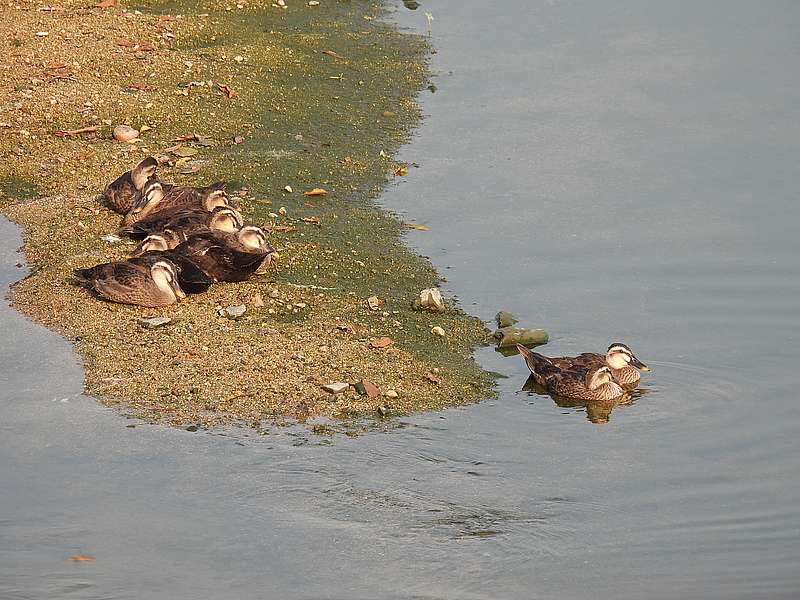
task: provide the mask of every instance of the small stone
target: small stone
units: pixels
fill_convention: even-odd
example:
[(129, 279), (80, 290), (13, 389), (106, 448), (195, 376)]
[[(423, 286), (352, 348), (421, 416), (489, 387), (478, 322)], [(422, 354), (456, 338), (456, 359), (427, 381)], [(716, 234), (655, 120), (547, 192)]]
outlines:
[(101, 239), (109, 243), (118, 243), (122, 241), (122, 238), (114, 234), (109, 234), (102, 236), (102, 238)]
[(370, 310), (375, 311), (385, 302), (376, 296), (372, 296), (367, 299), (367, 304)]
[(391, 389), (386, 391), (385, 395), (387, 398), (391, 398), (394, 399), (399, 397), (398, 391), (392, 390)]
[(355, 384), (355, 388), (358, 393), (362, 395), (365, 395), (371, 398), (380, 396), (380, 389), (374, 384), (368, 380), (364, 379)]
[(35, 34), (38, 37), (47, 37), (49, 34), (49, 32), (47, 31), (40, 31)]
[(427, 310), (435, 312), (445, 312), (445, 306), (440, 291), (436, 288), (429, 288), (421, 291), (418, 297), (414, 302), (414, 309), (419, 310)]
[(153, 316), (149, 317), (143, 317), (138, 320), (139, 325), (145, 328), (149, 329), (153, 329), (161, 327), (166, 325), (173, 321), (171, 318), (163, 316)]
[(240, 55), (238, 55), (233, 58), (233, 59), (235, 62), (240, 63), (244, 61), (246, 59)]
[(389, 408), (385, 405), (381, 405), (376, 408), (376, 411), (382, 416), (387, 416), (390, 412)]
[(129, 126), (125, 125), (119, 125), (114, 128), (113, 132), (113, 136), (115, 140), (126, 142), (139, 137), (139, 131)]
[(288, 193), (292, 193), (293, 191), (292, 187), (288, 185), (287, 184), (284, 188), (284, 191)]
[(250, 301), (251, 305), (255, 308), (260, 308), (264, 306), (264, 303), (262, 295), (260, 293), (256, 293), (251, 297)]
[(317, 0), (309, 0), (308, 5), (313, 7), (315, 6), (319, 6), (320, 4), (321, 3)]
[(446, 334), (444, 329), (439, 326), (435, 326), (431, 329), (431, 333), (437, 336), (441, 337), (445, 337)]
[(284, 217), (287, 215), (287, 211), (286, 207), (283, 207), (283, 206), (279, 208), (278, 213), (279, 215)]
[(389, 118), (393, 117), (397, 114), (392, 111), (387, 110), (382, 113), (384, 118)]
[(269, 297), (275, 299), (280, 297), (280, 293), (279, 292), (277, 289), (270, 290)]
[(246, 305), (232, 305), (218, 311), (219, 315), (225, 317), (232, 319), (237, 319), (241, 317), (245, 314), (246, 310)]
[(519, 320), (512, 314), (506, 311), (500, 310), (496, 315), (496, 320), (499, 328), (509, 327), (519, 322)]
[(349, 388), (349, 384), (346, 382), (334, 382), (322, 386), (322, 389), (327, 392), (334, 394), (338, 394), (344, 392)]

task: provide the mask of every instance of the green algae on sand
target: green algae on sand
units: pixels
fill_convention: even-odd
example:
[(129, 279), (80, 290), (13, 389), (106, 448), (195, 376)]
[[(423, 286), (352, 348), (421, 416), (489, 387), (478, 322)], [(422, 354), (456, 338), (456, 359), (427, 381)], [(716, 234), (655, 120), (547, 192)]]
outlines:
[[(426, 83), (426, 41), (379, 22), (380, 6), (356, 1), (274, 9), (269, 2), (247, 3), (241, 9), (223, 2), (142, 2), (136, 6), (142, 14), (81, 9), (67, 1), (62, 19), (74, 19), (83, 29), (106, 33), (71, 49), (68, 39), (14, 47), (5, 37), (8, 52), (37, 64), (66, 63), (74, 80), (56, 79), (27, 88), (27, 112), (10, 126), (27, 131), (9, 142), (17, 150), (2, 176), (35, 183), (48, 196), (32, 202), (19, 197), (4, 200), (6, 214), (25, 227), (26, 253), (38, 271), (14, 288), (13, 299), (18, 308), (73, 340), (86, 365), (86, 390), (109, 403), (120, 403), (136, 415), (173, 423), (260, 420), (268, 415), (339, 416), (372, 413), (379, 407), (402, 413), (476, 401), (489, 394), (490, 378), (472, 361), (471, 347), (485, 336), (484, 326), (452, 305), (444, 315), (412, 310), (411, 303), (421, 289), (436, 285), (439, 278), (429, 263), (402, 245), (403, 222), (378, 208), (375, 198), (398, 167), (392, 157), (420, 117), (414, 96)], [(241, 284), (216, 284), (207, 293), (158, 310), (108, 304), (95, 299), (71, 282), (71, 269), (123, 257), (129, 246), (102, 240), (118, 228), (119, 217), (98, 206), (96, 196), (106, 183), (149, 153), (170, 155), (171, 166), (160, 171), (164, 178), (187, 184), (229, 180), (248, 221), (274, 225), (271, 241), (281, 255), (271, 273)], [(340, 380), (354, 384), (366, 377), (385, 394), (373, 398), (351, 390), (335, 396), (321, 390), (324, 384)], [(110, 139), (110, 130), (120, 122), (144, 129), (140, 143), (124, 144)], [(60, 108), (57, 127), (74, 130), (96, 122), (104, 125), (100, 132), (65, 138), (53, 137), (54, 105)], [(56, 29), (53, 14), (24, 12), (16, 16), (33, 31)], [(170, 325), (148, 331), (137, 324), (141, 316), (171, 316)], [(219, 316), (219, 307), (245, 304), (246, 314), (236, 321)], [(377, 337), (390, 337), (394, 343), (382, 349), (369, 345)], [(197, 151), (182, 158), (168, 152), (177, 145)], [(29, 73), (22, 67), (19, 84), (27, 87)], [(431, 336), (433, 326), (443, 327), (446, 337)], [(325, 189), (325, 195), (305, 195), (315, 187)], [(96, 56), (92, 71), (81, 66)]]

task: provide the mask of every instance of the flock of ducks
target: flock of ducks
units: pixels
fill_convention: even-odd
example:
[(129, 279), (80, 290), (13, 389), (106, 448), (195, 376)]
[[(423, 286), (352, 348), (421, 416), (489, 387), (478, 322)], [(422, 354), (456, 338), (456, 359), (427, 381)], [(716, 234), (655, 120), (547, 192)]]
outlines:
[(127, 259), (75, 270), (74, 275), (79, 282), (105, 300), (148, 307), (160, 307), (173, 304), (188, 294), (205, 292), (215, 281), (229, 282), (244, 281), (255, 273), (264, 273), (270, 264), (274, 248), (268, 243), (267, 232), (259, 226), (244, 224), (241, 214), (227, 196), (224, 182), (204, 187), (179, 186), (160, 181), (157, 176), (158, 161), (151, 155), (108, 185), (103, 195), (107, 206), (124, 217), (121, 231), (140, 242)]
[[(103, 298), (114, 302), (151, 307), (169, 306), (190, 293), (204, 292), (216, 281), (236, 282), (245, 280), (255, 273), (263, 273), (269, 265), (274, 250), (267, 240), (267, 232), (260, 227), (244, 224), (240, 213), (227, 196), (223, 182), (203, 187), (178, 186), (161, 181), (157, 176), (158, 161), (153, 157), (147, 157), (132, 169), (110, 183), (104, 193), (105, 202), (115, 212), (124, 215), (122, 232), (141, 242), (126, 260), (106, 263), (73, 271), (77, 280)], [(640, 380), (640, 371), (650, 371), (624, 343), (613, 343), (604, 354), (584, 353), (574, 357), (547, 357), (520, 345), (516, 345), (531, 372), (536, 384), (552, 395), (586, 401), (613, 400), (636, 388)]]

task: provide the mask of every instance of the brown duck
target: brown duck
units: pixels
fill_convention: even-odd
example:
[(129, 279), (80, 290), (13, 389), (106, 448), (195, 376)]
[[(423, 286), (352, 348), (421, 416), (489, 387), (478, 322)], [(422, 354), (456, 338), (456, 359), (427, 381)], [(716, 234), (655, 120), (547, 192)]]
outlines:
[(129, 227), (123, 228), (122, 232), (130, 234), (134, 239), (142, 239), (149, 235), (163, 232), (167, 230), (181, 233), (188, 236), (195, 232), (204, 231), (208, 229), (229, 232), (238, 231), (243, 225), (240, 213), (235, 209), (228, 207), (217, 207), (211, 213), (198, 209), (184, 209), (160, 212)]
[(557, 366), (547, 357), (532, 351), (524, 346), (518, 344), (517, 348), (525, 360), (536, 382), (550, 393), (558, 396), (580, 400), (592, 401), (597, 400), (611, 400), (622, 396), (625, 392), (622, 387), (613, 381), (610, 368), (605, 365), (595, 368), (575, 370), (563, 369)]
[(123, 215), (128, 213), (148, 181), (155, 178), (158, 161), (151, 155), (143, 160), (131, 170), (126, 172), (108, 185), (103, 195), (105, 204), (114, 211)]
[(263, 230), (254, 226), (248, 226), (235, 233), (215, 232), (200, 233), (193, 235), (175, 248), (173, 252), (182, 254), (195, 263), (208, 275), (218, 281), (235, 282), (246, 280), (255, 273), (264, 273), (269, 266), (274, 249), (267, 241)]
[(173, 304), (186, 295), (178, 283), (177, 267), (170, 261), (162, 258), (151, 263), (138, 261), (138, 259), (100, 264), (92, 268), (74, 270), (74, 275), (80, 282), (103, 298), (114, 302), (149, 307), (159, 307)]
[(157, 262), (165, 260), (174, 264), (176, 268), (178, 283), (181, 289), (188, 294), (204, 293), (214, 283), (213, 279), (188, 257), (173, 250), (165, 251), (147, 251), (140, 256), (127, 260), (133, 264), (151, 266)]
[(225, 183), (216, 183), (206, 187), (191, 187), (175, 186), (165, 190), (163, 183), (156, 180), (151, 180), (145, 184), (125, 217), (123, 224), (129, 226), (162, 212), (184, 209), (198, 209), (211, 213), (217, 206), (232, 207), (230, 202), (224, 190)]
[(568, 370), (581, 370), (596, 369), (603, 365), (608, 366), (616, 383), (629, 390), (636, 388), (640, 380), (640, 371), (650, 371), (650, 368), (638, 359), (627, 345), (620, 343), (614, 343), (609, 346), (605, 356), (597, 353), (583, 353), (574, 357), (552, 357), (548, 359), (557, 367)]

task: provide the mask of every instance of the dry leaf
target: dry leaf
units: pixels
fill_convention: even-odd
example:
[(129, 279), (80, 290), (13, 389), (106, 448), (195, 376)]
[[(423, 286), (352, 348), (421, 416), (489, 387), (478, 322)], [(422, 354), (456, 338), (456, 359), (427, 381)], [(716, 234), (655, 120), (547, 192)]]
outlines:
[(304, 196), (323, 196), (327, 194), (328, 193), (325, 189), (321, 188), (315, 188), (309, 191), (305, 192), (304, 191)]
[(230, 99), (234, 98), (237, 94), (235, 91), (228, 86), (223, 84), (218, 84), (218, 89), (222, 92)]
[(170, 141), (193, 141), (197, 140), (197, 135), (193, 133), (189, 134), (185, 134), (177, 137)]
[(276, 225), (272, 227), (273, 232), (274, 231), (283, 232), (295, 232), (297, 231), (297, 227), (290, 225)]
[(425, 375), (426, 379), (432, 383), (436, 384), (440, 384), (441, 380), (435, 375), (430, 372)]
[(329, 50), (323, 50), (322, 53), (330, 56), (340, 60), (346, 60), (344, 57), (333, 51)]
[(412, 229), (422, 231), (430, 231), (429, 227), (423, 224), (407, 223), (403, 225), (408, 229)]
[(179, 157), (188, 157), (195, 156), (199, 151), (195, 148), (188, 147), (180, 146), (170, 152), (175, 155)]
[(403, 166), (401, 166), (396, 169), (394, 173), (396, 176), (403, 176), (407, 175), (408, 171), (407, 167)]
[(391, 338), (387, 337), (381, 337), (373, 340), (369, 343), (370, 348), (377, 349), (383, 349), (390, 346), (395, 342)]
[(104, 0), (94, 6), (97, 8), (109, 8), (117, 6), (117, 0)]
[(70, 137), (79, 135), (85, 133), (96, 132), (102, 128), (99, 126), (91, 126), (78, 129), (70, 130), (61, 130), (54, 132), (54, 135), (61, 137)]
[(311, 216), (313, 217), (305, 217), (301, 219), (304, 222), (316, 225), (320, 225), (320, 218), (316, 216)]
[(376, 296), (372, 296), (367, 299), (367, 305), (372, 311), (377, 310), (380, 306), (385, 304), (385, 300), (382, 299)]
[(264, 306), (263, 296), (259, 293), (255, 293), (250, 300), (250, 304), (255, 308), (260, 308)]
[(74, 555), (69, 557), (69, 561), (70, 560), (78, 562), (84, 562), (93, 561), (96, 559), (93, 557), (82, 555)]

